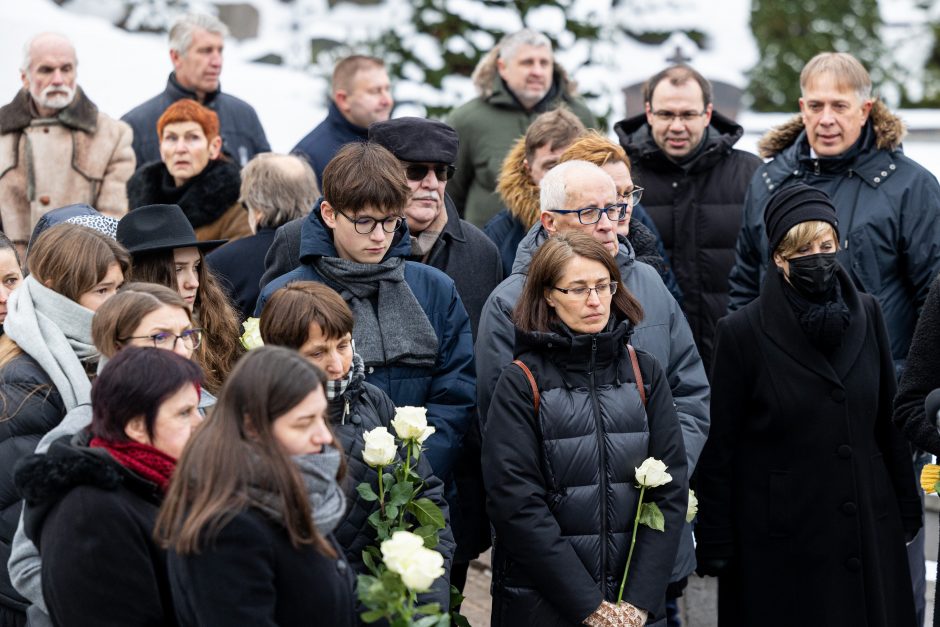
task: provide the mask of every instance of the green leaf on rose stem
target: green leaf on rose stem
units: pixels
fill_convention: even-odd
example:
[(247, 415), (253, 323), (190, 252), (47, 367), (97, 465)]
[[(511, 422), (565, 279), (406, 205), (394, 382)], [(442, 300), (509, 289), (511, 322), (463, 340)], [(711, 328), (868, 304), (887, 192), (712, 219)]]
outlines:
[(413, 490), (413, 484), (407, 481), (403, 481), (396, 484), (390, 491), (390, 499), (388, 503), (389, 505), (399, 507), (406, 504), (411, 499)]
[(424, 497), (411, 502), (408, 507), (408, 510), (415, 515), (418, 520), (419, 524), (423, 526), (431, 524), (436, 525), (438, 529), (442, 529), (447, 525), (440, 509), (435, 503), (428, 498)]
[(652, 529), (663, 532), (665, 523), (663, 514), (655, 502), (649, 502), (641, 504), (639, 523), (647, 526)]
[(378, 568), (375, 559), (371, 553), (369, 549), (374, 549), (377, 547), (369, 547), (362, 551), (362, 558), (364, 563), (368, 570), (374, 574), (379, 574)]
[(376, 622), (384, 617), (384, 611), (376, 609), (365, 612), (361, 615), (361, 620), (365, 623), (371, 623)]
[(424, 542), (424, 546), (427, 548), (432, 549), (436, 548), (439, 543), (438, 528), (434, 525), (426, 525), (416, 528), (411, 532), (422, 538)]
[(372, 502), (377, 501), (379, 497), (374, 491), (371, 485), (367, 483), (359, 483), (356, 489), (360, 497), (364, 500), (368, 502)]
[(394, 475), (390, 473), (383, 473), (383, 485), (386, 491), (387, 491), (394, 485), (396, 481)]
[(450, 585), (449, 594), (449, 603), (450, 607), (456, 607), (460, 606), (463, 602), (465, 598), (459, 589), (455, 585)]
[(456, 611), (452, 611), (449, 617), (451, 621), (455, 627), (471, 627), (469, 620), (463, 615)]
[(377, 529), (384, 522), (383, 519), (382, 513), (380, 509), (376, 509), (367, 519), (370, 525)]
[(437, 615), (433, 615), (429, 616), (426, 616), (412, 623), (413, 627), (433, 627), (438, 624), (439, 616)]
[[(399, 507), (392, 505), (386, 505), (386, 515), (389, 521), (396, 520), (399, 512)], [(389, 522), (389, 526), (391, 526), (392, 522)]]
[(422, 605), (415, 608), (415, 612), (421, 614), (427, 615), (432, 614), (439, 614), (441, 610), (440, 608), (440, 604), (436, 602)]

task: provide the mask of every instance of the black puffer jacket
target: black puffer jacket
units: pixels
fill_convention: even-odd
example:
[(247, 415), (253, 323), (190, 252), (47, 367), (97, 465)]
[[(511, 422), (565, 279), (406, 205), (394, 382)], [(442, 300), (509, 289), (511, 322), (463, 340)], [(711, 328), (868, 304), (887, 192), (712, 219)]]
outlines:
[(707, 372), (710, 367), (716, 321), (726, 314), (728, 302), (728, 276), (734, 263), (736, 242), (741, 223), (742, 208), (749, 183), (761, 160), (755, 155), (732, 148), (743, 134), (743, 128), (715, 111), (712, 116), (708, 137), (696, 156), (688, 163), (680, 165), (670, 160), (652, 138), (645, 113), (617, 123), (614, 129), (632, 161), (632, 175), (636, 184), (644, 188), (643, 205), (656, 224), (683, 295), (682, 305)]
[[(333, 429), (343, 446), (347, 464), (347, 474), (342, 485), (348, 501), (347, 512), (332, 534), (342, 548), (348, 561), (357, 573), (368, 573), (361, 556), (366, 547), (375, 543), (376, 532), (366, 519), (379, 508), (376, 502), (367, 502), (358, 495), (356, 488), (362, 482), (370, 482), (374, 491), (378, 492), (378, 473), (363, 462), (364, 433), (382, 425), (394, 433), (390, 423), (395, 415), (395, 406), (386, 394), (376, 387), (364, 381), (361, 372), (357, 372), (343, 396), (330, 402), (329, 413)], [(429, 593), (422, 595), (421, 601), (425, 603), (438, 602), (445, 611), (449, 606), (449, 574), (455, 547), (453, 535), (449, 526), (441, 532), (439, 550), (444, 557), (445, 576), (437, 580)], [(424, 494), (440, 507), (445, 517), (449, 521), (448, 505), (444, 498), (442, 482), (433, 474), (426, 456), (422, 456), (417, 463), (417, 472), (426, 482)]]
[(68, 435), (53, 443), (47, 453), (27, 457), (17, 468), (16, 481), (27, 503), (24, 519), (25, 532), (41, 551), (43, 562), (42, 593), (54, 623), (63, 626), (139, 625), (156, 627), (176, 624), (166, 566), (166, 553), (152, 538), (153, 527), (163, 495), (158, 486), (120, 465), (104, 449), (87, 447), (88, 435), (85, 430), (72, 438)]
[(19, 522), (22, 502), (13, 481), (15, 463), (33, 453), (40, 440), (46, 433), (59, 424), (67, 411), (61, 397), (47, 374), (33, 358), (24, 353), (14, 358), (0, 370), (0, 461), (0, 574), (0, 604), (8, 608), (24, 611), (28, 603), (12, 586), (7, 568), (13, 537)]
[(516, 355), (531, 369), (540, 390), (540, 406), (536, 422), (531, 386), (519, 366), (507, 366), (497, 383), (484, 433), (483, 463), (488, 509), (495, 531), (492, 625), (578, 625), (605, 600), (615, 601), (627, 556), (639, 492), (634, 486), (634, 470), (650, 455), (665, 462), (674, 480), (647, 492), (646, 499), (657, 503), (665, 517), (665, 533), (641, 526), (623, 600), (650, 612), (650, 624), (663, 617), (664, 594), (677, 553), (687, 502), (686, 458), (681, 431), (669, 386), (661, 367), (649, 354), (637, 351), (649, 402), (644, 411), (625, 344), (632, 326), (624, 321), (597, 335), (572, 335), (568, 332), (516, 335)]

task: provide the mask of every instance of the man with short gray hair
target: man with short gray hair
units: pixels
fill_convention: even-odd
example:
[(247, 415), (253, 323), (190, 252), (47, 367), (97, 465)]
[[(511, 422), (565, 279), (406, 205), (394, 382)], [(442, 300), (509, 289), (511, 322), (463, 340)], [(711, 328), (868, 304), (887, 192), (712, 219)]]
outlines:
[(264, 271), (265, 256), (274, 239), (276, 231), (280, 226), (310, 213), (320, 194), (314, 172), (302, 156), (264, 153), (254, 157), (241, 172), (240, 203), (246, 211), (246, 218), (253, 235), (226, 244), (206, 256), (206, 263), (225, 284), (244, 320), (250, 317), (260, 292), (259, 282)]
[(528, 29), (504, 36), (497, 46), (481, 59), (473, 73), (472, 78), (479, 96), (450, 113), (449, 124), (457, 130), (460, 140), (455, 176), (448, 182), (447, 190), (462, 217), (481, 229), (502, 207), (496, 185), (503, 160), (518, 137), (524, 135), (530, 123), (540, 114), (563, 105), (570, 108), (588, 128), (596, 126), (595, 117), (575, 92), (575, 84), (569, 81), (563, 69), (554, 63), (552, 44), (545, 35)]
[(255, 154), (271, 151), (260, 121), (254, 109), (244, 101), (221, 91), (220, 82), (223, 60), (224, 39), (228, 34), (228, 28), (215, 17), (203, 14), (188, 14), (175, 21), (169, 32), (169, 54), (174, 70), (170, 73), (165, 91), (131, 110), (121, 118), (135, 130), (133, 145), (138, 167), (147, 163), (160, 160), (159, 139), (155, 130), (157, 121), (168, 106), (180, 99), (191, 98), (215, 111), (219, 118), (224, 151), (243, 167)]
[(85, 203), (114, 218), (120, 218), (127, 210), (126, 182), (134, 171), (134, 155), (131, 148), (132, 134), (127, 124), (113, 119), (99, 110), (77, 83), (77, 56), (73, 44), (63, 34), (41, 33), (31, 38), (25, 45), (21, 73), (23, 87), (9, 104), (0, 108), (0, 228), (14, 243), (22, 257), (31, 233), (38, 220), (49, 211), (70, 204)]

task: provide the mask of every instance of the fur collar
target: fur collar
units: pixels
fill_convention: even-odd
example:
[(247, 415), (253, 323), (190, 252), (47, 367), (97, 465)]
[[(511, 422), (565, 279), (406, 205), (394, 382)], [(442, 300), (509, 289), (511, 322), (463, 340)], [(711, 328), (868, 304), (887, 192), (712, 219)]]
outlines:
[(75, 487), (83, 485), (95, 486), (107, 490), (112, 490), (122, 483), (123, 477), (120, 469), (103, 449), (98, 450), (71, 446), (67, 437), (49, 449), (49, 454), (36, 454), (26, 457), (16, 466), (15, 477), (16, 484), (28, 505), (35, 505), (50, 502), (56, 502)]
[(518, 139), (507, 154), (503, 162), (498, 180), (497, 191), (510, 214), (522, 223), (526, 230), (530, 229), (539, 219), (540, 213), (540, 205), (539, 188), (532, 181), (525, 167), (525, 136)]
[[(72, 102), (55, 116), (64, 126), (94, 134), (97, 128), (98, 108), (83, 92), (81, 88), (77, 86), (75, 96)], [(25, 88), (20, 90), (11, 102), (0, 109), (0, 133), (6, 134), (12, 132), (21, 131), (30, 125), (33, 118), (29, 93)]]
[[(900, 147), (907, 130), (901, 119), (891, 112), (884, 103), (875, 99), (869, 118), (875, 137), (875, 147), (880, 150), (894, 151)], [(772, 158), (793, 144), (804, 130), (802, 117), (798, 114), (785, 123), (769, 131), (758, 143), (758, 153), (763, 158)]]
[(179, 188), (172, 187), (172, 180), (162, 161), (152, 162), (142, 167), (132, 176), (127, 185), (129, 204), (131, 209), (151, 204), (178, 204), (195, 229), (212, 223), (224, 214), (238, 199), (240, 191), (240, 169), (235, 163), (220, 158), (209, 162), (206, 168), (198, 175)]
[[(480, 97), (487, 99), (494, 94), (498, 79), (497, 62), (500, 47), (496, 46), (480, 59), (471, 76), (472, 81)], [(553, 74), (553, 83), (562, 87), (560, 93), (566, 94), (570, 97), (575, 97), (577, 93), (577, 83), (569, 78), (566, 71), (559, 65), (556, 58)]]

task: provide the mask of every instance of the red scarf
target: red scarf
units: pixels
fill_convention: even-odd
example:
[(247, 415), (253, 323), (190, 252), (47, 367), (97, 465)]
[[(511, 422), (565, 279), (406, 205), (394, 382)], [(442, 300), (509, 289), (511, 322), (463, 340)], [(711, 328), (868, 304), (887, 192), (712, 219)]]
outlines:
[(176, 464), (176, 459), (157, 449), (152, 446), (135, 442), (115, 442), (95, 437), (90, 442), (89, 446), (106, 449), (114, 459), (123, 466), (145, 479), (158, 485), (161, 491), (165, 493)]

